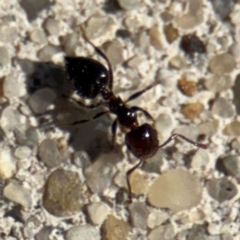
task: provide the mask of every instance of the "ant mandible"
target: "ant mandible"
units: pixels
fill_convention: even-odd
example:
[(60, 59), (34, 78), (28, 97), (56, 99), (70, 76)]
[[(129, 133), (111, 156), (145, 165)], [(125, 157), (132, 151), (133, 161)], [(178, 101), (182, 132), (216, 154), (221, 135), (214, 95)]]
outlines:
[(130, 96), (125, 102), (120, 97), (115, 95), (112, 90), (113, 86), (113, 71), (110, 62), (105, 54), (89, 40), (85, 37), (95, 50), (107, 63), (108, 69), (101, 63), (93, 59), (85, 57), (65, 57), (65, 62), (68, 79), (72, 82), (77, 93), (81, 98), (92, 99), (99, 95), (101, 96), (103, 101), (95, 105), (85, 106), (89, 108), (94, 108), (101, 105), (105, 106), (108, 110), (100, 112), (90, 119), (86, 119), (78, 121), (72, 123), (72, 125), (77, 125), (92, 121), (108, 113), (116, 114), (116, 118), (111, 127), (112, 135), (112, 141), (114, 142), (116, 135), (117, 123), (129, 130), (125, 136), (125, 144), (129, 150), (139, 161), (135, 166), (128, 170), (126, 174), (128, 190), (128, 200), (130, 204), (132, 201), (132, 193), (129, 178), (130, 174), (142, 164), (144, 160), (154, 155), (158, 149), (163, 147), (177, 137), (181, 138), (186, 141), (200, 148), (206, 149), (207, 145), (201, 143), (195, 142), (180, 134), (172, 134), (163, 144), (159, 145), (158, 136), (157, 132), (150, 124), (146, 123), (139, 126), (137, 112), (142, 112), (146, 118), (153, 120), (152, 116), (145, 110), (137, 106), (128, 107), (127, 103), (137, 98), (156, 85), (157, 84), (152, 84)]

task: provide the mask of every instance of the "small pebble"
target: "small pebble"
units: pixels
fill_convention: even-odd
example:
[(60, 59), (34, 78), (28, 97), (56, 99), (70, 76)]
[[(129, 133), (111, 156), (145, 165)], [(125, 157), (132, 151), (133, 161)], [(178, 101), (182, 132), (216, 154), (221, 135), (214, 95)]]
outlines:
[(60, 152), (58, 148), (57, 143), (55, 140), (46, 138), (48, 139), (43, 140), (41, 143), (39, 147), (38, 154), (39, 157), (43, 163), (50, 168), (58, 167), (61, 163), (62, 162), (62, 158)]
[(89, 156), (86, 152), (82, 151), (75, 151), (74, 153), (73, 160), (74, 164), (78, 167), (83, 169), (84, 170), (90, 165), (91, 165), (90, 157)]
[[(8, 133), (16, 128), (20, 128), (21, 126), (21, 124), (19, 120), (21, 116), (19, 112), (15, 110), (12, 106), (8, 106), (2, 111), (1, 116), (0, 123), (1, 121), (1, 126), (6, 134), (7, 133)], [(11, 121), (8, 120), (11, 119)]]
[(33, 239), (34, 234), (33, 231), (32, 227), (28, 226), (24, 226), (23, 230), (23, 234), (25, 239)]
[(214, 99), (214, 101), (211, 112), (223, 118), (230, 118), (234, 116), (234, 110), (231, 103), (224, 98), (220, 97), (216, 99)]
[(94, 39), (100, 37), (104, 35), (108, 32), (110, 31), (114, 24), (114, 22), (112, 18), (106, 16), (94, 15), (96, 16), (92, 16), (87, 22), (87, 24), (84, 30), (85, 30), (85, 33), (89, 40), (90, 39)]
[(205, 46), (203, 42), (194, 34), (192, 35), (184, 35), (181, 39), (180, 44), (180, 48), (187, 54), (191, 55), (195, 53), (205, 53)]
[(171, 43), (177, 39), (178, 37), (178, 31), (171, 23), (165, 26), (164, 27), (164, 31), (166, 38), (169, 43)]
[(73, 33), (69, 34), (63, 37), (62, 42), (63, 48), (66, 54), (67, 55), (69, 56), (74, 55), (76, 48), (76, 46), (78, 42), (78, 34), (76, 33)]
[(229, 54), (230, 52), (234, 57), (236, 60), (240, 61), (240, 43), (234, 43), (230, 46), (229, 50)]
[(223, 133), (228, 136), (236, 136), (236, 137), (240, 136), (240, 122), (236, 120), (237, 121), (233, 121), (226, 125), (224, 129), (223, 128)]
[(138, 68), (141, 63), (142, 63), (143, 59), (138, 55), (131, 58), (131, 59), (127, 61), (127, 66), (133, 69), (134, 69)]
[(23, 96), (26, 94), (26, 87), (24, 82), (19, 80), (18, 76), (13, 72), (6, 76), (3, 82), (3, 95), (8, 98), (11, 99), (15, 97), (15, 98)]
[(37, 114), (41, 114), (45, 112), (50, 105), (53, 104), (53, 103), (56, 98), (56, 94), (52, 89), (48, 88), (43, 88), (39, 90), (38, 90), (31, 95), (28, 100), (28, 103), (33, 112)]
[(106, 204), (102, 203), (93, 203), (87, 206), (87, 208), (88, 214), (93, 224), (100, 225), (105, 221), (109, 213), (109, 208)]
[(157, 50), (161, 50), (163, 49), (162, 36), (161, 31), (160, 33), (159, 26), (157, 25), (155, 25), (149, 29), (150, 42)]
[(43, 24), (44, 29), (46, 30), (49, 35), (57, 36), (59, 33), (59, 29), (60, 31), (59, 27), (58, 22), (54, 19), (50, 17), (48, 18), (47, 18)]
[(219, 120), (215, 119), (214, 120), (210, 120), (206, 122), (200, 124), (199, 126), (199, 130), (200, 134), (203, 134), (210, 137), (212, 136), (218, 131), (219, 127)]
[(39, 138), (38, 131), (35, 127), (29, 127), (29, 128), (21, 130), (21, 131), (18, 129), (15, 130), (14, 133), (16, 139), (16, 143), (23, 146), (27, 146), (31, 148), (38, 146), (39, 142)]
[(200, 103), (190, 103), (182, 107), (182, 112), (185, 117), (191, 120), (193, 120), (200, 117), (200, 115), (203, 111), (204, 110), (204, 106)]
[(116, 39), (109, 44), (108, 45), (106, 50), (106, 54), (108, 58), (112, 65), (113, 66), (115, 66), (122, 63), (124, 61), (123, 54), (123, 48), (120, 42)]
[(50, 45), (51, 44), (47, 45), (40, 49), (37, 54), (38, 58), (42, 61), (46, 62), (51, 61), (52, 57), (56, 54), (60, 52), (60, 48), (58, 46)]
[(47, 38), (43, 30), (41, 29), (35, 29), (31, 32), (30, 36), (31, 40), (36, 43), (40, 44), (44, 44), (44, 46), (47, 42)]
[(194, 96), (196, 92), (197, 88), (197, 85), (195, 81), (184, 79), (186, 78), (182, 78), (178, 80), (178, 87), (181, 91), (184, 94), (188, 96)]
[(236, 139), (234, 139), (231, 143), (231, 147), (233, 150), (237, 150), (240, 149), (240, 142)]
[(209, 162), (209, 157), (207, 151), (202, 149), (198, 149), (194, 155), (191, 162), (191, 167), (196, 170), (200, 169), (201, 168), (205, 168)]
[(12, 43), (16, 40), (18, 35), (17, 28), (13, 27), (10, 27), (6, 25), (0, 25), (0, 42), (6, 43), (8, 44)]
[(180, 27), (184, 29), (191, 29), (199, 25), (203, 22), (204, 18), (202, 17), (204, 16), (203, 11), (203, 6), (202, 0), (190, 0), (186, 3), (188, 3), (188, 12), (185, 14), (176, 19), (176, 22), (179, 26)]
[(46, 226), (42, 228), (34, 237), (35, 240), (49, 240), (49, 237), (53, 229), (51, 226)]
[(128, 30), (124, 29), (120, 29), (116, 31), (116, 37), (124, 39), (126, 39), (130, 38), (131, 35)]
[(174, 17), (171, 13), (167, 12), (162, 12), (160, 15), (162, 20), (165, 22), (169, 22), (173, 20)]
[(123, 10), (131, 10), (137, 8), (139, 6), (140, 2), (139, 0), (118, 0), (118, 3)]
[(16, 158), (20, 159), (29, 158), (32, 152), (32, 150), (26, 146), (17, 146), (19, 147), (15, 148), (14, 155)]
[(39, 13), (45, 9), (49, 9), (52, 4), (51, 1), (47, 0), (40, 0), (42, 1), (36, 0), (24, 0), (19, 3), (25, 12), (29, 21), (31, 22), (33, 20), (38, 17)]
[(140, 32), (139, 32), (136, 38), (137, 45), (140, 49), (140, 50), (144, 52), (145, 51), (147, 51), (148, 47), (149, 49), (150, 43), (150, 37), (148, 33), (144, 30)]
[(208, 90), (214, 92), (219, 92), (224, 91), (232, 87), (232, 81), (230, 77), (228, 76), (215, 76), (215, 75), (209, 78), (204, 80), (204, 85), (207, 89)]
[(152, 229), (153, 229), (159, 226), (170, 218), (170, 216), (168, 212), (165, 212), (161, 210), (153, 210), (148, 216), (147, 222), (147, 226)]
[(145, 203), (139, 202), (135, 202), (131, 204), (130, 204), (128, 208), (129, 209), (131, 222), (133, 226), (142, 230), (146, 229), (147, 225), (147, 218), (149, 213)]
[(70, 216), (79, 212), (84, 203), (85, 199), (83, 195), (83, 187), (78, 174), (74, 172), (61, 169), (57, 169), (50, 174), (46, 182), (43, 198), (43, 205), (46, 210), (51, 214), (58, 217), (65, 217)]
[(175, 235), (174, 228), (172, 225), (173, 224), (166, 224), (168, 225), (160, 226), (152, 230), (148, 235), (148, 240), (170, 240), (175, 239)]
[(177, 69), (181, 69), (187, 67), (188, 64), (186, 59), (183, 57), (179, 55), (175, 55), (177, 56), (172, 57), (169, 62), (170, 66), (175, 68)]
[(87, 225), (75, 226), (69, 229), (66, 234), (66, 240), (100, 240), (100, 233), (98, 229), (88, 224)]
[(121, 158), (122, 157), (114, 153), (107, 153), (109, 154), (104, 154), (94, 161), (95, 162), (88, 167), (87, 167), (84, 173), (86, 180), (86, 182), (89, 187), (93, 193), (103, 194), (105, 190), (111, 186), (111, 180), (114, 174), (113, 170), (115, 165)]
[(146, 194), (148, 190), (148, 186), (147, 175), (142, 173), (138, 170), (136, 170), (130, 175), (129, 179), (132, 190), (132, 193), (138, 195), (142, 194)]
[[(209, 235), (207, 231), (207, 227), (206, 224), (200, 225), (201, 224), (196, 224), (194, 225), (193, 225), (191, 229), (187, 230), (185, 233), (185, 238), (183, 239), (194, 240), (210, 240)], [(178, 239), (181, 240), (181, 238)]]
[(211, 0), (210, 2), (212, 3), (213, 9), (218, 16), (223, 20), (227, 20), (227, 18), (230, 13), (231, 12), (234, 5), (234, 0), (227, 0), (229, 1), (221, 0)]
[(0, 151), (0, 178), (3, 179), (7, 179), (11, 178), (14, 174), (16, 170), (16, 160), (12, 154), (10, 149), (6, 148), (1, 148)]
[(200, 182), (198, 178), (191, 174), (187, 171), (180, 169), (175, 169), (167, 172), (158, 177), (154, 182), (149, 189), (148, 196), (148, 200), (150, 204), (156, 207), (161, 208), (168, 208), (173, 210), (177, 212), (183, 210), (190, 209), (195, 206), (196, 206), (200, 203), (202, 194), (202, 187)]
[(236, 63), (234, 57), (228, 53), (224, 53), (217, 55), (212, 58), (209, 62), (209, 65), (210, 71), (216, 75), (220, 76), (224, 74), (232, 72), (236, 66)]
[(240, 179), (240, 160), (239, 156), (235, 155), (228, 155), (222, 158), (219, 158), (217, 162), (217, 166), (218, 170), (222, 171), (223, 172), (227, 175), (235, 177), (238, 179)]
[(130, 231), (130, 227), (128, 223), (123, 221), (124, 220), (119, 219), (112, 215), (109, 215), (103, 225), (103, 239), (112, 240), (127, 240)]
[(9, 64), (10, 60), (10, 59), (7, 49), (4, 47), (0, 47), (0, 64), (1, 66), (5, 66), (5, 65)]
[(19, 204), (25, 208), (31, 208), (32, 204), (31, 193), (29, 189), (27, 189), (20, 185), (15, 181), (12, 181), (4, 188), (3, 193), (4, 197), (5, 197), (14, 202), (18, 204)]
[(230, 181), (229, 181), (227, 177), (222, 177), (224, 178), (214, 179), (210, 179), (207, 183), (206, 187), (209, 194), (212, 198), (221, 203), (227, 200), (231, 200), (237, 193), (237, 189), (235, 185)]
[(162, 134), (160, 135), (169, 135), (172, 130), (173, 126), (172, 119), (170, 115), (166, 114), (162, 113), (164, 114), (160, 114), (155, 120), (155, 127), (157, 131), (158, 132)]

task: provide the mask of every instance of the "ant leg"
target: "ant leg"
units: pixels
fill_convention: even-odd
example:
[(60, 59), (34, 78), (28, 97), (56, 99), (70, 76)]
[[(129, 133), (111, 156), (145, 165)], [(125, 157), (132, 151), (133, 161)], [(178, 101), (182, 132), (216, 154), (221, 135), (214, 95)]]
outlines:
[(117, 118), (113, 123), (111, 127), (112, 135), (112, 143), (114, 144), (116, 137), (117, 122)]
[(111, 64), (109, 60), (102, 50), (94, 45), (87, 37), (84, 33), (84, 37), (86, 40), (95, 50), (106, 62), (108, 66), (109, 76), (109, 86), (110, 90), (112, 90), (113, 82), (113, 73)]
[(157, 85), (159, 83), (152, 83), (152, 84), (148, 86), (142, 90), (135, 93), (130, 96), (125, 102), (125, 103), (133, 100), (137, 98), (149, 90)]
[(134, 171), (143, 163), (143, 159), (139, 159), (141, 160), (133, 167), (127, 171), (126, 176), (127, 180), (128, 192), (128, 203), (132, 203), (132, 192), (130, 183), (129, 178), (129, 177), (133, 171)]
[(158, 147), (159, 148), (161, 148), (168, 144), (170, 142), (177, 137), (179, 137), (193, 145), (200, 148), (207, 149), (207, 145), (205, 144), (200, 143), (193, 141), (186, 137), (180, 134), (174, 134), (168, 138), (165, 142)]
[(146, 117), (151, 120), (154, 121), (153, 117), (145, 110), (139, 107), (135, 106), (134, 106), (130, 108), (132, 109), (131, 110), (134, 112), (141, 111), (145, 116)]
[(79, 125), (83, 124), (87, 122), (93, 121), (102, 116), (102, 115), (106, 115), (104, 114), (109, 113), (109, 111), (102, 111), (104, 112), (100, 112), (96, 114), (96, 115), (89, 119), (85, 119), (73, 122), (74, 123), (66, 124), (62, 124), (59, 126), (74, 125)]

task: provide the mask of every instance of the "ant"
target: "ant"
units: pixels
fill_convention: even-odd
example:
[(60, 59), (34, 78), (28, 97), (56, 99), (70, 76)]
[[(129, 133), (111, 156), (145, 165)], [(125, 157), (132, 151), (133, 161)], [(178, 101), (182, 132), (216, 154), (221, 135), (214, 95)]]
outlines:
[(128, 149), (139, 161), (135, 166), (128, 170), (126, 174), (128, 190), (128, 200), (130, 204), (132, 201), (132, 193), (129, 178), (130, 174), (142, 164), (146, 159), (151, 157), (156, 153), (158, 149), (163, 147), (177, 137), (178, 137), (200, 148), (206, 149), (207, 145), (193, 141), (186, 137), (180, 134), (172, 134), (165, 142), (160, 145), (159, 144), (157, 131), (149, 124), (145, 123), (139, 126), (137, 112), (142, 112), (148, 119), (153, 120), (153, 117), (145, 110), (137, 106), (128, 107), (127, 103), (139, 97), (147, 91), (155, 86), (157, 84), (152, 84), (130, 96), (125, 102), (120, 97), (115, 95), (112, 89), (113, 87), (113, 72), (110, 62), (105, 54), (89, 40), (85, 37), (88, 43), (94, 48), (95, 52), (103, 58), (107, 62), (108, 69), (98, 61), (91, 58), (83, 57), (65, 57), (65, 62), (68, 79), (72, 82), (77, 93), (80, 97), (88, 99), (93, 99), (98, 95), (100, 95), (103, 101), (95, 105), (85, 106), (88, 108), (95, 108), (101, 105), (105, 106), (108, 110), (97, 113), (93, 118), (73, 122), (72, 125), (77, 125), (92, 121), (108, 113), (116, 114), (116, 118), (111, 127), (112, 135), (112, 141), (114, 142), (116, 135), (117, 124), (129, 130), (125, 135), (125, 143)]

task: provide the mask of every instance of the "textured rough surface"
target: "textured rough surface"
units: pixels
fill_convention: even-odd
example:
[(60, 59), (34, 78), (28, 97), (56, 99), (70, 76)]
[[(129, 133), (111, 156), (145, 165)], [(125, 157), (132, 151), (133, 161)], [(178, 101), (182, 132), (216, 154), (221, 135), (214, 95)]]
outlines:
[[(131, 240), (170, 239), (239, 240), (240, 234), (239, 198), (240, 108), (240, 0), (188, 0), (184, 1), (162, 0), (153, 1), (137, 0), (63, 0), (9, 0), (0, 2), (0, 182), (1, 201), (0, 228), (0, 238), (10, 240), (17, 239), (58, 240), (79, 238), (92, 239), (127, 239)], [(135, 99), (127, 102), (129, 107), (139, 107), (138, 115), (139, 125), (148, 122), (158, 131), (159, 144), (164, 144), (166, 140), (171, 139), (150, 158), (130, 177), (133, 193), (133, 205), (127, 205), (126, 172), (139, 161), (130, 154), (125, 145), (124, 138), (129, 129), (123, 128), (118, 124), (115, 143), (111, 142), (111, 125), (116, 116), (107, 114), (91, 122), (79, 125), (71, 123), (93, 117), (99, 112), (109, 110), (104, 103), (101, 107), (86, 109), (83, 105), (91, 106), (102, 102), (101, 95), (92, 100), (86, 100), (77, 95), (71, 83), (66, 77), (64, 56), (89, 57), (99, 61), (108, 68), (106, 62), (88, 42), (85, 36), (110, 58), (113, 72), (113, 93), (125, 102), (131, 95), (154, 83), (154, 87)], [(176, 212), (167, 208), (153, 207), (146, 197), (155, 179), (180, 168), (190, 173), (191, 177), (203, 187), (202, 201), (195, 207), (197, 203), (188, 205), (187, 209)], [(178, 181), (175, 173), (174, 183), (156, 189), (154, 193), (162, 192), (161, 199), (169, 199), (168, 204), (173, 205), (172, 200), (182, 200), (178, 207), (193, 200), (197, 189), (191, 186), (185, 191), (179, 187), (173, 188), (182, 184), (187, 186), (184, 175)], [(179, 133), (190, 139), (206, 143), (207, 149), (199, 149), (179, 138), (168, 138), (174, 133)], [(166, 198), (167, 190), (174, 190)], [(153, 122), (143, 110), (153, 117)], [(49, 179), (55, 174), (55, 180)]]

